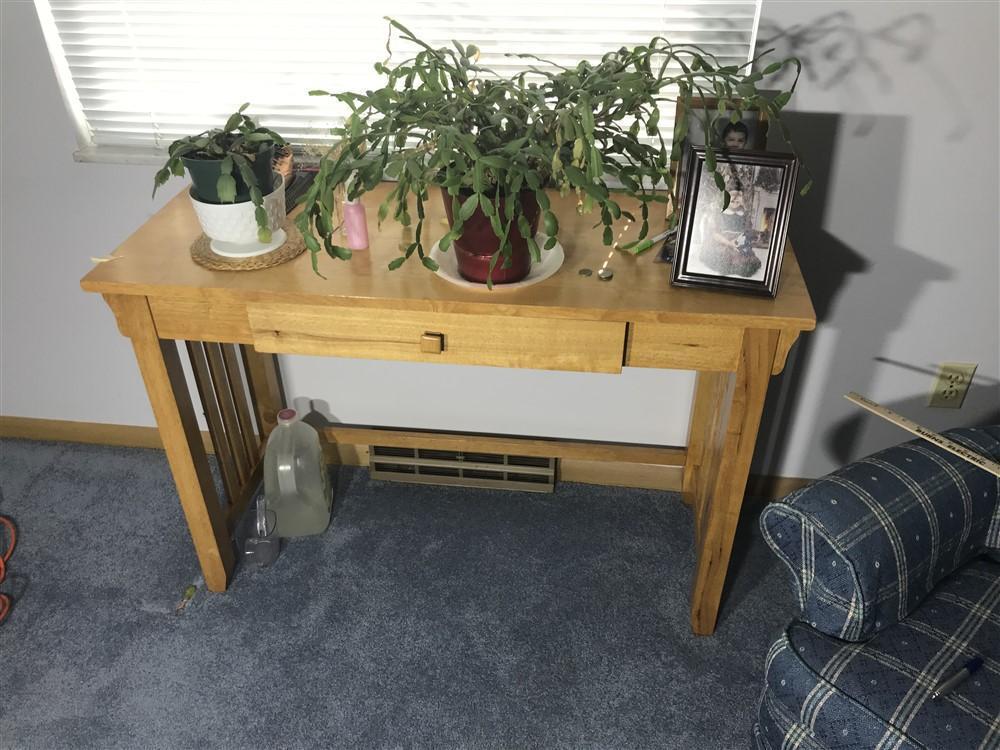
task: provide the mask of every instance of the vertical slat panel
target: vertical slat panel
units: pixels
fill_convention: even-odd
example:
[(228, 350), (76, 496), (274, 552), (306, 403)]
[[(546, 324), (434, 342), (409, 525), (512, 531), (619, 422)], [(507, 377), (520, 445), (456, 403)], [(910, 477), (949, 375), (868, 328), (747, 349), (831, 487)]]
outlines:
[(236, 409), (227, 379), (221, 345), (216, 343), (206, 343), (205, 347), (214, 390), (220, 409), (229, 447), (233, 455), (241, 487), (249, 477), (253, 468), (244, 442), (241, 436)]
[(225, 432), (222, 418), (212, 385), (212, 377), (209, 369), (203, 344), (199, 342), (187, 342), (187, 349), (199, 395), (202, 403), (221, 473), (225, 490), (230, 504), (240, 495), (240, 482), (235, 462)]
[(277, 413), (286, 403), (280, 380), (276, 355), (259, 353), (250, 346), (242, 345), (243, 358), (260, 435), (263, 443), (277, 424)]
[(224, 344), (222, 348), (223, 357), (230, 387), (236, 408), (236, 412), (242, 438), (252, 467), (258, 462), (261, 456), (260, 445), (254, 430), (254, 426), (242, 373), (234, 345)]

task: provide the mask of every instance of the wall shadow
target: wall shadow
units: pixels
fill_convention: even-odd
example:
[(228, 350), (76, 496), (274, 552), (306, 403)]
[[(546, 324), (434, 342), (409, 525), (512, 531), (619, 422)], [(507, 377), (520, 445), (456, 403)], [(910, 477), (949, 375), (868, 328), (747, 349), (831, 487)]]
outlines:
[[(831, 114), (788, 113), (788, 122), (803, 160), (812, 165), (814, 184), (811, 194), (798, 198), (792, 214), (789, 233), (817, 312), (817, 331), (803, 335), (789, 357), (785, 371), (771, 382), (754, 463), (757, 473), (778, 474), (789, 449), (793, 421), (809, 413), (817, 416), (845, 410), (839, 400), (848, 390), (871, 393), (879, 363), (890, 336), (905, 323), (912, 304), (928, 284), (949, 279), (953, 275), (949, 267), (894, 243), (898, 217), (898, 188), (901, 180), (907, 120), (900, 117), (874, 117), (863, 136), (854, 131), (849, 137), (851, 148), (859, 151), (848, 160), (838, 153), (854, 118)], [(852, 204), (847, 209), (858, 225), (846, 227), (865, 239), (858, 247), (828, 231), (835, 199)], [(843, 455), (829, 452), (829, 441), (822, 435), (810, 436), (804, 465), (843, 463)], [(835, 180), (853, 179), (857, 182), (857, 194), (845, 192), (842, 181), (835, 196), (832, 189)]]
[[(954, 116), (944, 136), (948, 141), (962, 140), (970, 130), (973, 116), (947, 75), (930, 55), (937, 30), (929, 14), (917, 12), (903, 15), (879, 26), (861, 28), (850, 11), (840, 10), (820, 16), (807, 23), (783, 27), (764, 18), (759, 25), (757, 50), (775, 50), (767, 59), (799, 58), (803, 66), (801, 83), (807, 87), (827, 91), (835, 89), (851, 101), (855, 110), (874, 110), (877, 97), (894, 91), (894, 83), (887, 71), (888, 66), (914, 66), (922, 77), (933, 89), (942, 106)], [(794, 72), (787, 67), (772, 79), (775, 84), (787, 87), (792, 83)], [(856, 124), (862, 134), (872, 123), (871, 118), (862, 118)]]
[(306, 397), (296, 397), (292, 399), (293, 405), (297, 412), (302, 415), (302, 420), (321, 432), (326, 428), (341, 422), (332, 412), (328, 401), (321, 399), (313, 399)]
[[(846, 9), (816, 15), (800, 23), (779, 24), (765, 17), (760, 22), (757, 50), (773, 49), (769, 59), (797, 58), (802, 62), (801, 88), (836, 94), (852, 114), (787, 112), (783, 114), (802, 160), (814, 174), (813, 193), (796, 200), (789, 231), (818, 315), (817, 331), (803, 336), (790, 355), (784, 374), (772, 382), (754, 464), (757, 472), (777, 475), (788, 453), (793, 414), (799, 418), (795, 423), (829, 424), (845, 406), (831, 403), (848, 390), (871, 391), (879, 361), (891, 335), (906, 320), (914, 301), (929, 284), (953, 277), (950, 267), (894, 244), (900, 219), (900, 186), (902, 179), (909, 118), (874, 115), (884, 106), (879, 100), (890, 94), (898, 97), (914, 79), (926, 85), (925, 96), (938, 100), (951, 117), (943, 138), (952, 141), (964, 139), (974, 116), (933, 52), (938, 31), (931, 13), (914, 12), (883, 19), (885, 14)], [(845, 437), (803, 436), (796, 438), (817, 443), (796, 461), (804, 467), (841, 464), (879, 444), (861, 438), (845, 451)], [(775, 85), (789, 87), (795, 71), (788, 65), (772, 79)], [(826, 229), (827, 225), (844, 229), (837, 237)]]
[[(804, 334), (791, 352), (784, 372), (771, 382), (754, 459), (754, 472), (780, 475), (792, 448), (801, 473), (823, 473), (816, 468), (841, 466), (881, 447), (906, 441), (910, 434), (842, 400), (849, 389), (872, 395), (877, 377), (889, 365), (925, 369), (885, 359), (890, 337), (906, 320), (914, 301), (928, 285), (953, 277), (949, 267), (895, 244), (908, 119), (870, 114), (885, 108), (880, 99), (900, 93), (899, 75), (926, 83), (925, 97), (939, 102), (950, 118), (942, 138), (951, 142), (964, 139), (973, 120), (970, 109), (932, 53), (937, 32), (933, 19), (926, 13), (908, 13), (862, 29), (852, 10), (837, 10), (794, 24), (779, 25), (764, 17), (759, 28), (757, 51), (773, 49), (767, 60), (797, 57), (803, 64), (800, 88), (825, 92), (824, 101), (841, 100), (844, 111), (863, 114), (784, 112), (783, 116), (795, 141), (795, 147), (815, 179), (811, 194), (796, 199), (789, 232), (818, 316), (817, 331)], [(961, 421), (954, 410), (924, 410), (926, 395), (889, 401), (885, 405), (938, 431)], [(756, 534), (761, 502), (750, 498), (746, 503), (734, 549), (731, 570), (738, 568)], [(1000, 384), (975, 384), (967, 399), (967, 413), (993, 413), (992, 421), (1000, 421)], [(788, 67), (768, 82), (787, 89), (794, 74)], [(841, 229), (836, 236), (827, 227)]]

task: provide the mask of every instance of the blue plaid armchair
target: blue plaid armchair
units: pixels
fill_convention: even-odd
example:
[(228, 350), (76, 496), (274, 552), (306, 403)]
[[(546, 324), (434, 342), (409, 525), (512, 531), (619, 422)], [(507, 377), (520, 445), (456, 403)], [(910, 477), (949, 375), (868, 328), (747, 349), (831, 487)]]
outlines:
[[(1000, 744), (1000, 479), (924, 441), (915, 440), (862, 459), (764, 508), (760, 523), (768, 544), (793, 575), (801, 612), (767, 653), (765, 687), (753, 731), (758, 750), (996, 749)], [(981, 454), (1000, 459), (1000, 427), (957, 429), (945, 434)], [(934, 688), (977, 655), (984, 665), (951, 694), (936, 701), (931, 698)]]

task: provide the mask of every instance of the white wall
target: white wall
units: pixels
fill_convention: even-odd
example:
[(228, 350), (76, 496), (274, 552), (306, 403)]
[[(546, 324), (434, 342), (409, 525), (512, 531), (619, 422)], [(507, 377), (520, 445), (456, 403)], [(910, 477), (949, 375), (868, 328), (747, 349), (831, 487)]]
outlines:
[[(997, 141), (997, 5), (992, 3), (821, 3), (766, 0), (761, 38), (775, 35), (774, 29), (808, 31), (797, 51), (811, 60), (815, 80), (804, 79), (795, 101), (795, 134), (817, 177), (817, 188), (794, 207), (792, 235), (823, 321), (793, 352), (786, 376), (773, 384), (757, 459), (758, 470), (793, 476), (817, 476), (852, 457), (901, 439), (900, 433), (858, 416), (840, 396), (852, 388), (905, 411), (920, 422), (939, 427), (984, 421), (999, 403), (998, 388)], [(151, 168), (73, 163), (74, 135), (59, 95), (31, 4), (2, 2), (2, 182), (0, 364), (0, 414), (148, 426), (152, 420), (131, 351), (101, 300), (78, 289), (92, 256), (106, 254), (170, 196), (150, 202)], [(288, 394), (328, 401), (335, 417), (345, 422), (683, 444), (693, 381), (689, 373), (629, 370), (620, 377), (286, 357), (283, 364)], [(978, 387), (961, 411), (925, 410), (922, 405), (931, 377), (908, 368), (926, 368), (942, 360), (979, 361)], [(912, 13), (924, 14), (932, 30), (913, 61), (875, 32)], [(862, 42), (875, 67), (855, 67), (838, 79), (837, 71)], [(516, 409), (494, 409), (488, 399), (497, 392), (516, 392), (523, 399)], [(832, 12), (847, 11), (831, 34), (813, 23)], [(911, 21), (888, 35), (915, 36)]]
[[(758, 466), (766, 472), (811, 476), (902, 439), (900, 430), (862, 412), (841, 397), (850, 390), (859, 391), (935, 429), (1000, 420), (1000, 305), (998, 153), (998, 4), (977, 2), (764, 2), (758, 49), (798, 55), (808, 66), (793, 100), (788, 122), (817, 181), (814, 190), (795, 204), (790, 231), (820, 318), (819, 327), (794, 350), (784, 377), (771, 385), (764, 441), (757, 453)], [(979, 362), (975, 385), (961, 410), (926, 408), (933, 371), (942, 360)]]
[(114, 320), (101, 298), (81, 292), (78, 281), (92, 265), (88, 258), (108, 254), (120, 241), (156, 211), (169, 195), (150, 202), (151, 184), (149, 168), (75, 164), (71, 156), (76, 147), (73, 129), (60, 96), (32, 3), (0, 2), (2, 98), (0, 127), (2, 216), (0, 223), (0, 373), (0, 414), (127, 424), (152, 424), (152, 418), (128, 340), (118, 335)]

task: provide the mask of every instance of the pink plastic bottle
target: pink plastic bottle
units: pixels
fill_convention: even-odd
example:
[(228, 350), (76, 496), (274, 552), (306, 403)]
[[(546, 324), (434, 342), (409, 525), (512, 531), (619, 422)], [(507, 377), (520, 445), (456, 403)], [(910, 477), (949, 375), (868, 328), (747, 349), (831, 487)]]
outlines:
[(345, 201), (343, 205), (343, 213), (347, 247), (353, 250), (363, 250), (368, 248), (369, 244), (366, 213), (364, 205), (356, 201)]

